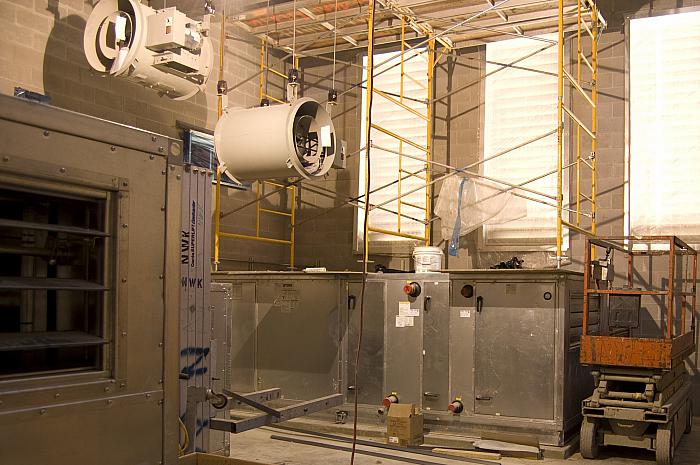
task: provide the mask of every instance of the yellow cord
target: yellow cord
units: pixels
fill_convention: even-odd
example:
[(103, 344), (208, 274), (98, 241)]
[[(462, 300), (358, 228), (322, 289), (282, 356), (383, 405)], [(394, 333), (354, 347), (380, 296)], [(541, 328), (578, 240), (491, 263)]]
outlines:
[(180, 418), (178, 416), (178, 421), (180, 428), (184, 435), (184, 445), (180, 446), (178, 443), (179, 452), (179, 455), (182, 456), (186, 453), (189, 446), (189, 434), (186, 427)]

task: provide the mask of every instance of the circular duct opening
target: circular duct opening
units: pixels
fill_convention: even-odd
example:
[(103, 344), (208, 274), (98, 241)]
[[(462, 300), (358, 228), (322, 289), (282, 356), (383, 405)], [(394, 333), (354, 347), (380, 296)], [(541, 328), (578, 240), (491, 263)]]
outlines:
[(335, 133), (330, 116), (317, 102), (309, 99), (305, 101), (293, 112), (294, 118), (292, 128), (292, 136), (294, 144), (294, 149), (298, 162), (294, 164), (301, 168), (307, 176), (319, 176), (325, 174), (332, 164), (335, 152)]
[[(87, 21), (84, 36), (84, 47), (87, 60), (93, 69), (103, 73), (117, 74), (121, 72), (123, 65), (131, 60), (136, 52), (136, 47), (139, 37), (143, 32), (141, 5), (135, 5), (133, 0), (102, 0), (95, 6)], [(123, 23), (124, 38), (117, 38), (115, 25), (119, 21)]]

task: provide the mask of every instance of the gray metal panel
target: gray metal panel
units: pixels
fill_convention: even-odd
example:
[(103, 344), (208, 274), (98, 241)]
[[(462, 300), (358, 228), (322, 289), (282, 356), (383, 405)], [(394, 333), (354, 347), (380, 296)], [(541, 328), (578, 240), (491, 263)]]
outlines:
[(448, 402), (460, 397), (464, 407), (465, 413), (472, 413), (474, 409), (474, 334), (476, 314), (475, 294), (468, 298), (463, 297), (460, 292), (463, 286), (468, 285), (477, 290), (473, 280), (456, 279), (451, 282), (449, 340), (450, 368), (449, 372), (450, 380), (450, 398)]
[[(27, 190), (58, 183), (77, 195), (115, 197), (114, 224), (118, 232), (112, 243), (114, 255), (110, 260), (113, 293), (106, 298), (114, 307), (110, 334), (113, 349), (107, 354), (108, 370), (100, 372), (80, 373), (0, 381), (0, 429), (2, 462), (55, 464), (84, 463), (155, 463), (173, 457), (173, 438), (177, 439), (177, 416), (177, 404), (170, 388), (172, 384), (163, 367), (171, 365), (172, 348), (177, 346), (177, 333), (167, 320), (176, 322), (178, 293), (173, 287), (173, 266), (168, 257), (178, 257), (175, 243), (166, 239), (179, 236), (169, 205), (174, 196), (167, 195), (166, 174), (171, 170), (176, 176), (178, 167), (168, 168), (168, 160), (177, 164), (178, 160), (124, 147), (131, 135), (140, 140), (142, 133), (91, 118), (17, 100), (3, 98), (0, 107), (0, 135), (2, 139), (0, 169), (3, 181)], [(111, 137), (118, 137), (124, 144), (99, 142), (111, 130)], [(52, 448), (36, 447), (37, 436)], [(11, 110), (13, 119), (3, 119)], [(60, 125), (62, 129), (55, 132), (50, 129)]]
[(231, 390), (235, 392), (252, 392), (256, 390), (257, 380), (255, 360), (257, 319), (256, 314), (256, 282), (235, 282), (230, 284), (232, 293), (231, 353), (232, 363)]
[[(363, 404), (380, 405), (383, 398), (386, 394), (383, 384), (384, 364), (384, 314), (385, 282), (367, 281), (364, 314), (363, 336), (360, 357), (360, 368), (358, 372), (358, 402)], [(359, 325), (361, 283), (349, 283), (349, 296), (348, 317), (349, 323), (347, 341), (347, 351), (346, 388), (355, 386), (354, 375)], [(354, 401), (353, 389), (347, 389), (347, 402)]]
[(258, 317), (256, 354), (258, 371), (258, 389), (281, 387), (286, 399), (307, 400), (340, 391), (340, 377), (339, 370), (341, 309), (338, 302), (339, 281), (323, 279), (293, 280), (262, 280), (257, 286)]
[[(231, 370), (231, 353), (230, 348), (231, 344), (232, 314), (232, 284), (211, 283), (210, 287), (211, 329), (211, 387), (216, 393), (221, 393), (230, 386)], [(221, 452), (228, 454), (230, 439), (229, 434), (211, 429), (209, 433), (209, 440), (207, 451), (212, 453)], [(212, 408), (212, 415), (219, 419), (229, 419), (229, 409), (216, 410)]]
[(423, 408), (435, 410), (445, 410), (452, 399), (448, 399), (449, 393), (449, 329), (450, 321), (449, 290), (450, 284), (448, 280), (422, 280), (424, 301), (423, 326), (423, 361), (422, 378)]
[(60, 405), (0, 416), (0, 463), (11, 465), (55, 464), (60, 465), (89, 464), (113, 465), (134, 464), (155, 465), (162, 461), (162, 437), (163, 431), (161, 397), (162, 392), (156, 391), (94, 400), (82, 399), (79, 403)]
[[(422, 400), (421, 378), (422, 374), (422, 342), (423, 332), (422, 328), (423, 316), (423, 293), (416, 298), (406, 296), (402, 289), (406, 281), (416, 281), (415, 275), (408, 274), (397, 279), (389, 277), (386, 282), (385, 339), (385, 365), (384, 382), (387, 393), (396, 392), (401, 403), (413, 403), (421, 406)], [(410, 308), (418, 310), (419, 316), (414, 317), (413, 326), (397, 327), (396, 318), (399, 313), (399, 302), (410, 302)]]
[[(556, 287), (554, 283), (479, 283), (476, 292), (477, 299), (483, 297), (483, 306), (476, 316), (475, 377), (475, 413), (528, 418), (554, 419), (555, 361), (555, 299)], [(550, 292), (550, 300), (545, 300), (543, 295)]]
[(163, 296), (165, 308), (164, 329), (164, 356), (163, 379), (164, 392), (163, 425), (171, 425), (164, 429), (163, 454), (164, 463), (170, 463), (177, 459), (177, 453), (180, 429), (175, 427), (178, 422), (179, 412), (178, 403), (180, 392), (179, 368), (180, 352), (179, 318), (180, 310), (179, 303), (181, 282), (180, 277), (180, 258), (176, 251), (180, 249), (180, 237), (176, 232), (181, 230), (182, 167), (178, 165), (169, 165), (167, 180), (166, 224), (164, 241), (166, 245), (164, 281), (165, 288)]
[(0, 94), (0, 119), (16, 122), (37, 127), (43, 130), (56, 131), (82, 138), (162, 156), (166, 155), (170, 157), (170, 163), (182, 165), (182, 141), (159, 134), (60, 108), (42, 104), (19, 98)]

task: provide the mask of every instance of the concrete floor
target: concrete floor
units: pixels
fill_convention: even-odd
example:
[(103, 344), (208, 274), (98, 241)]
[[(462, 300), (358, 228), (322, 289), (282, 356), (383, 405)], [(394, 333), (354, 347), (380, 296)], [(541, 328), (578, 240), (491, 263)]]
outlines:
[[(274, 465), (346, 465), (350, 463), (350, 453), (312, 446), (291, 443), (269, 439), (272, 434), (295, 437), (349, 447), (349, 443), (332, 442), (285, 431), (268, 428), (263, 428), (236, 435), (231, 435), (231, 457)], [(589, 464), (622, 465), (634, 464), (651, 465), (655, 463), (654, 453), (646, 451), (623, 448), (603, 448), (600, 459), (593, 461), (583, 460), (578, 452), (567, 460), (545, 459), (538, 462), (544, 465), (572, 464)], [(700, 465), (700, 428), (696, 427), (691, 434), (685, 435), (677, 449), (674, 465)], [(356, 455), (355, 465), (406, 465), (406, 462), (360, 455)], [(427, 456), (411, 455), (411, 457), (439, 465), (455, 465), (464, 464), (469, 462), (444, 460)], [(510, 458), (504, 458), (493, 462), (508, 465), (520, 464), (525, 465), (533, 465), (533, 460)], [(371, 450), (390, 454), (405, 455), (398, 452), (381, 449), (371, 449)], [(700, 427), (700, 419), (696, 417), (695, 425)]]

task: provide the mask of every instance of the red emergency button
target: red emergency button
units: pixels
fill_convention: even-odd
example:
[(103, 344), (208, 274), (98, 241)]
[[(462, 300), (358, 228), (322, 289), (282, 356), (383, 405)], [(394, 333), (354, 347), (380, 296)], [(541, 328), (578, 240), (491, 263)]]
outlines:
[(405, 294), (411, 297), (415, 297), (419, 296), (421, 292), (421, 288), (419, 284), (416, 282), (411, 282), (404, 285), (403, 290)]

